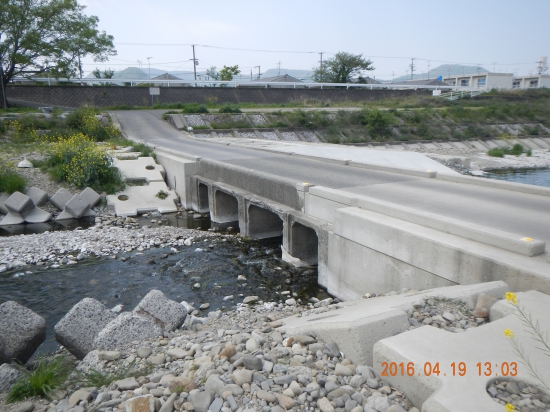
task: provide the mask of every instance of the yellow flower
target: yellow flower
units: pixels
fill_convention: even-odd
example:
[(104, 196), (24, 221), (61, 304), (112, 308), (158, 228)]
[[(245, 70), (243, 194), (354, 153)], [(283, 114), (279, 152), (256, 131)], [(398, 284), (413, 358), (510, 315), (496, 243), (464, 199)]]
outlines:
[(515, 336), (512, 330), (508, 329), (505, 329), (504, 332), (504, 336), (508, 338), (514, 338)]
[(516, 411), (516, 410), (515, 406), (509, 403), (505, 405), (505, 408), (506, 412), (511, 412)]
[(507, 292), (505, 296), (508, 301), (514, 304), (517, 304), (517, 295), (515, 293), (511, 292)]

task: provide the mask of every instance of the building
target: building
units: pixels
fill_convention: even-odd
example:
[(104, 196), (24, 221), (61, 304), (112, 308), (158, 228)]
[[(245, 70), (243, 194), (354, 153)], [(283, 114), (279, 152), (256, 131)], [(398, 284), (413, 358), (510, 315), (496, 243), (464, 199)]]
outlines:
[(550, 88), (550, 75), (541, 75), (537, 74), (532, 76), (525, 76), (515, 77), (513, 80), (513, 89), (520, 89), (543, 88)]
[(266, 87), (265, 82), (272, 83), (289, 83), (291, 84), (284, 84), (278, 85), (270, 84), (266, 86), (272, 88), (287, 88), (291, 87), (300, 88), (304, 88), (304, 86), (296, 85), (296, 83), (303, 83), (301, 80), (287, 74), (272, 77), (268, 77), (257, 79), (244, 83), (239, 84), (239, 87), (245, 86), (254, 87)]
[(511, 89), (513, 86), (513, 81), (514, 77), (513, 73), (496, 73), (487, 72), (481, 73), (449, 76), (443, 78), (443, 81), (448, 84), (454, 86), (491, 89), (495, 88), (498, 89)]
[(402, 81), (394, 83), (389, 83), (396, 86), (403, 85), (408, 85), (406, 86), (414, 85), (419, 87), (420, 88), (423, 86), (449, 86), (449, 83), (443, 81), (436, 78), (431, 78), (433, 79), (422, 79), (414, 80)]
[(178, 83), (170, 83), (170, 81), (181, 81), (182, 79), (173, 75), (168, 73), (164, 73), (164, 74), (158, 76), (151, 79), (152, 80), (155, 87), (164, 86), (174, 87), (177, 86), (181, 87), (184, 86), (188, 86), (188, 84)]

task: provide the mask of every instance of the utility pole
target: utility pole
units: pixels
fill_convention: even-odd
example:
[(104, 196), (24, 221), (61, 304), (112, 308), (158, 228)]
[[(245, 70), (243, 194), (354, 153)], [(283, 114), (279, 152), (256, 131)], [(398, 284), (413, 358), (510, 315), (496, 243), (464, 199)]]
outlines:
[(411, 72), (411, 80), (413, 80), (414, 71), (415, 65), (414, 67), (414, 62), (415, 58), (412, 58), (411, 61), (411, 66), (410, 64)]
[(280, 71), (281, 61), (280, 61), (277, 63), (278, 67), (278, 75), (280, 75)]
[(151, 79), (150, 64), (150, 59), (153, 57), (147, 57), (148, 61), (149, 69), (149, 79)]
[(320, 52), (320, 64), (321, 82), (325, 81), (324, 80), (323, 63), (323, 56), (324, 52)]
[[(194, 79), (196, 82), (196, 69), (197, 63), (195, 55), (195, 46), (193, 43), (192, 47), (193, 51), (193, 56), (194, 74)], [(196, 88), (196, 84), (195, 82), (195, 86)]]
[(258, 69), (258, 79), (262, 79), (261, 78), (260, 66), (256, 66), (255, 65), (255, 69), (257, 67)]

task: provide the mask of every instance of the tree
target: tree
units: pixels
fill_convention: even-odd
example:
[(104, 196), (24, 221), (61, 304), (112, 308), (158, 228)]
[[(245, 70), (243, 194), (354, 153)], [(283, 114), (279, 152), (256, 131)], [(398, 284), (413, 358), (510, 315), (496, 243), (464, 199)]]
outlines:
[(372, 61), (368, 59), (364, 59), (361, 54), (355, 55), (345, 52), (338, 52), (333, 58), (325, 60), (322, 65), (322, 67), (317, 67), (313, 68), (314, 74), (314, 81), (318, 82), (333, 83), (349, 83), (352, 77), (357, 76), (362, 77), (362, 71), (370, 71), (375, 69), (372, 66)]
[(101, 70), (98, 68), (97, 68), (92, 71), (92, 73), (96, 79), (100, 79), (102, 78), (109, 79), (113, 78), (114, 74), (114, 70), (110, 69), (105, 69), (102, 73)]
[(13, 77), (46, 74), (61, 77), (74, 77), (78, 74), (82, 74), (82, 57), (93, 56), (95, 62), (102, 62), (116, 54), (113, 43), (114, 37), (96, 29), (99, 19), (95, 16), (87, 16), (83, 13), (84, 7), (75, 0), (0, 0), (0, 68), (4, 87)]
[(213, 80), (219, 80), (219, 74), (216, 68), (216, 66), (211, 66), (206, 72), (206, 76), (208, 76)]
[(237, 65), (233, 66), (225, 66), (219, 72), (219, 79), (222, 81), (230, 81), (232, 80), (234, 75), (238, 75), (241, 72)]

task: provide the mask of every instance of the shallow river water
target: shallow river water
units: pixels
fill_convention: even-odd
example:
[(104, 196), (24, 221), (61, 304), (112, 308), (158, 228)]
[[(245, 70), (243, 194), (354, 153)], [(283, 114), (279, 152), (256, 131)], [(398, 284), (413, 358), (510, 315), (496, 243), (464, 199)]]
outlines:
[(511, 169), (487, 171), (485, 177), (494, 179), (527, 184), (550, 187), (550, 168), (542, 168), (538, 169)]

